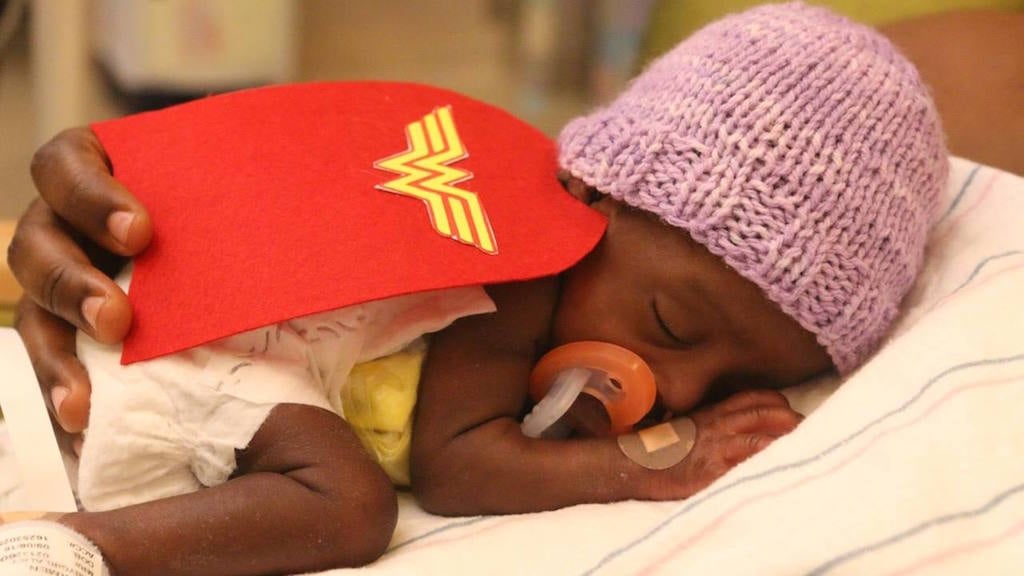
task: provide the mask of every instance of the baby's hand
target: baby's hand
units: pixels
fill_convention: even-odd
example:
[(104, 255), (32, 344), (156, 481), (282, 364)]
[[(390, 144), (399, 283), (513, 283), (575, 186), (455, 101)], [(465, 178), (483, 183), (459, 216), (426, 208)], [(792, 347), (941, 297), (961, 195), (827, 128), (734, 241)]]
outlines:
[(764, 449), (777, 438), (793, 430), (804, 417), (791, 409), (785, 397), (775, 390), (748, 390), (734, 395), (718, 403), (700, 409), (689, 415), (695, 424), (696, 436), (692, 450), (683, 460), (671, 468), (655, 476), (653, 499), (661, 500), (686, 498), (707, 486), (737, 464)]

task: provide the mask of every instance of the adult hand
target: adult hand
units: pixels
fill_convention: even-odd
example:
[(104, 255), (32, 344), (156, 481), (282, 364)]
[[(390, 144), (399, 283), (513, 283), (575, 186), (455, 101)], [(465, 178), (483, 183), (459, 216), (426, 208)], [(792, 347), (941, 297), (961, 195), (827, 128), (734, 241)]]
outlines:
[(41, 387), (50, 399), (57, 421), (67, 432), (80, 432), (87, 423), (90, 387), (86, 371), (75, 355), (75, 328), (81, 329), (99, 341), (111, 344), (123, 340), (131, 324), (131, 311), (126, 295), (109, 277), (126, 258), (137, 254), (147, 246), (152, 236), (152, 224), (144, 207), (112, 177), (109, 161), (96, 136), (86, 128), (74, 128), (62, 132), (35, 153), (31, 166), (32, 176), (40, 198), (34, 201), (19, 221), (7, 255), (10, 268), (25, 291), (18, 308), (16, 327), (26, 346)]
[(748, 390), (733, 395), (718, 403), (701, 408), (690, 415), (696, 429), (696, 436), (691, 452), (680, 462), (657, 477), (654, 498), (658, 500), (686, 498), (706, 487), (739, 463), (768, 447), (775, 439), (793, 430), (802, 421), (803, 416), (791, 409), (784, 395), (774, 390)]

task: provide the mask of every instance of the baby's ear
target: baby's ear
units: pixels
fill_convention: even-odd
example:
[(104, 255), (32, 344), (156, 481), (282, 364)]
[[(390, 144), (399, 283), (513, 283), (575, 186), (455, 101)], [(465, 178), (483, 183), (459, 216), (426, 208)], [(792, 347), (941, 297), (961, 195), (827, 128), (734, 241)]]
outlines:
[(566, 170), (561, 170), (558, 174), (558, 179), (569, 194), (588, 205), (592, 204), (600, 198), (601, 194), (593, 187), (586, 184), (580, 179), (573, 176)]

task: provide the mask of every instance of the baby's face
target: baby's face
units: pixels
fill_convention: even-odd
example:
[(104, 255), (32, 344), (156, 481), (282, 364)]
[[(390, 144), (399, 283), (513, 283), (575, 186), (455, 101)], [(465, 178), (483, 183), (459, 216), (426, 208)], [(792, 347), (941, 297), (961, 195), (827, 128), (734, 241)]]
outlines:
[[(747, 388), (779, 387), (797, 383), (831, 369), (830, 357), (811, 334), (764, 296), (757, 286), (737, 273), (681, 230), (662, 223), (652, 215), (631, 208), (608, 197), (600, 197), (590, 205), (609, 217), (607, 232), (598, 247), (579, 264), (566, 272), (552, 334), (556, 345), (579, 340), (598, 340), (619, 344), (641, 355), (655, 373), (661, 406), (673, 413), (684, 413), (701, 403)], [(579, 197), (581, 182), (569, 183)]]

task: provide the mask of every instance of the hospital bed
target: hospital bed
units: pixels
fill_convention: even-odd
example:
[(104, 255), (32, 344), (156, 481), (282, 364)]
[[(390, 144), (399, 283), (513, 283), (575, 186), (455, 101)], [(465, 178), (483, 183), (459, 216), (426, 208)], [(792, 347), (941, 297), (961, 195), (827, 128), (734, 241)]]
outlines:
[[(444, 518), (424, 513), (407, 494), (401, 497), (400, 521), (388, 553), (364, 569), (325, 571), (331, 576), (357, 572), (371, 574), (809, 574), (1024, 574), (1024, 317), (1024, 178), (961, 159), (952, 159), (952, 172), (919, 280), (905, 301), (904, 313), (881, 351), (867, 364), (842, 382), (827, 378), (788, 391), (794, 404), (810, 414), (797, 430), (734, 469), (701, 492), (684, 501), (583, 505), (541, 514)], [(6, 433), (0, 433), (0, 506), (25, 506)], [(17, 346), (0, 347), (0, 366), (17, 360)], [(10, 382), (3, 375), (3, 386), (35, 386), (34, 382)]]

